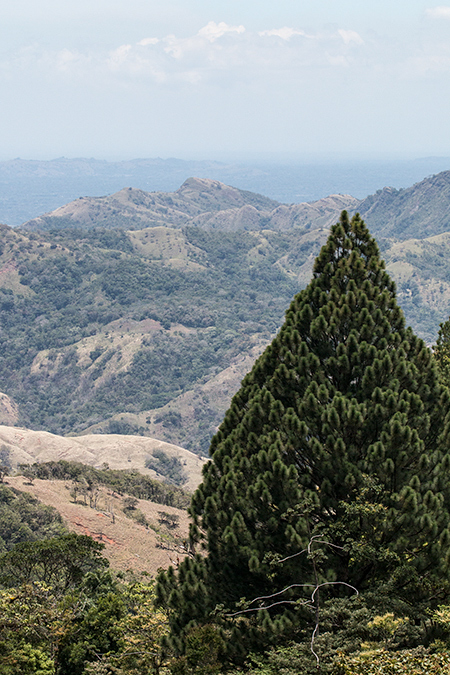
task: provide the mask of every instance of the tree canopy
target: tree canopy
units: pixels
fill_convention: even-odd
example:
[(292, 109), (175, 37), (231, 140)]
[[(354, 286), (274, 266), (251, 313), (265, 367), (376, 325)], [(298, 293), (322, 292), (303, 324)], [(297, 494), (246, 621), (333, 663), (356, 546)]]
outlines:
[(446, 570), (449, 564), (449, 515), (448, 390), (440, 384), (432, 353), (406, 326), (395, 296), (395, 288), (380, 257), (378, 247), (358, 213), (351, 219), (343, 212), (316, 260), (312, 282), (293, 299), (281, 330), (244, 380), (210, 446), (211, 460), (205, 468), (203, 482), (194, 495), (191, 506), (193, 544), (205, 547), (206, 555), (197, 554), (159, 576), (158, 597), (171, 608), (172, 632), (181, 652), (186, 636), (195, 625), (209, 622), (217, 605), (226, 607), (223, 617), (233, 638), (228, 643), (231, 652), (250, 639), (262, 639), (317, 622), (319, 592), (311, 599), (313, 588), (334, 596), (349, 596), (349, 584), (360, 592), (377, 588), (403, 602), (427, 603), (447, 598)]

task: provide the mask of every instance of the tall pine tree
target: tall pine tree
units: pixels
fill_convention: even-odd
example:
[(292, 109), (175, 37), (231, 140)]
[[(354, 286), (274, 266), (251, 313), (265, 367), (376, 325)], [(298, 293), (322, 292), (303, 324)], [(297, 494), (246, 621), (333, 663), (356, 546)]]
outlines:
[[(386, 272), (376, 244), (358, 214), (350, 220), (344, 211), (315, 263), (312, 282), (291, 303), (283, 327), (244, 380), (211, 444), (211, 459), (204, 471), (204, 481), (191, 499), (192, 540), (206, 550), (158, 577), (159, 599), (170, 607), (173, 633), (181, 649), (185, 633), (196, 624), (207, 623), (216, 605), (224, 605), (232, 614), (241, 598), (251, 599), (278, 594), (252, 605), (274, 605), (269, 611), (241, 614), (229, 645), (237, 645), (244, 631), (275, 631), (298, 621), (308, 621), (308, 609), (289, 604), (308, 596), (315, 584), (328, 583), (329, 592), (345, 594), (347, 587), (334, 582), (345, 582), (361, 590), (388, 583), (391, 591), (406, 599), (413, 594), (416, 602), (438, 594), (450, 560), (449, 509), (449, 392), (440, 385), (432, 354), (410, 329), (405, 329), (403, 314), (396, 303), (394, 284)], [(310, 543), (310, 552), (299, 555)]]

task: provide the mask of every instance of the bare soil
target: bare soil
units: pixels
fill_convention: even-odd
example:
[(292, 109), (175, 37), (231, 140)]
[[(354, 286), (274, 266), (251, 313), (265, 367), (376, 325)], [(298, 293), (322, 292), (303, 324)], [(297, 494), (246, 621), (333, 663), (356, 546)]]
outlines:
[[(79, 534), (85, 534), (105, 545), (104, 554), (113, 569), (124, 571), (147, 572), (153, 577), (159, 568), (168, 568), (171, 564), (176, 566), (186, 555), (183, 542), (187, 539), (189, 520), (188, 515), (185, 511), (139, 499), (136, 508), (142, 512), (149, 523), (148, 527), (139, 524), (123, 512), (124, 499), (127, 495), (120, 496), (105, 488), (101, 488), (96, 509), (83, 502), (83, 498), (78, 496), (76, 504), (71, 496), (71, 485), (65, 481), (35, 479), (31, 485), (23, 476), (7, 477), (5, 483), (21, 491), (30, 493), (40, 501), (57, 509), (61, 514), (68, 529)], [(179, 518), (178, 523), (176, 527), (170, 529), (159, 523), (161, 511)]]

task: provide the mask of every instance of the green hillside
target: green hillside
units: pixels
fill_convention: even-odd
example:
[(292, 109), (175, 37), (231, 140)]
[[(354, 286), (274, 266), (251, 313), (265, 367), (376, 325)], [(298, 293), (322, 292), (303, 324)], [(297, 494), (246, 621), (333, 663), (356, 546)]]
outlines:
[[(309, 283), (313, 261), (327, 235), (329, 222), (348, 198), (334, 196), (309, 205), (278, 205), (270, 200), (211, 181), (190, 179), (174, 194), (144, 193), (129, 189), (81, 208), (77, 201), (63, 208), (57, 228), (44, 232), (32, 231), (38, 220), (17, 231), (2, 225), (0, 233), (0, 301), (1, 317), (0, 390), (18, 404), (18, 417), (6, 422), (59, 434), (100, 433), (144, 434), (204, 453), (244, 374), (277, 331), (292, 295)], [(447, 264), (450, 252), (450, 233), (403, 241), (401, 231), (396, 238), (378, 238), (389, 272), (397, 284), (398, 298), (409, 325), (430, 344), (436, 339), (439, 324), (450, 315), (450, 275)], [(150, 223), (138, 198), (166, 210), (164, 224)], [(369, 229), (381, 232), (379, 215), (385, 190), (377, 201), (372, 200)], [(425, 195), (425, 187), (448, 178), (443, 174), (410, 188), (407, 204), (417, 190)], [(110, 205), (121, 194), (120, 228), (111, 215)], [(431, 196), (427, 211), (436, 212), (438, 202)], [(258, 229), (251, 231), (253, 213), (258, 213)], [(139, 227), (139, 212), (149, 226)], [(127, 208), (132, 229), (125, 229)], [(392, 193), (390, 200), (402, 198)]]
[[(294, 276), (275, 263), (291, 248), (297, 250), (297, 266), (308, 258), (313, 242), (291, 235), (292, 241), (276, 234), (207, 233), (197, 230), (175, 231), (162, 229), (137, 233), (78, 233), (28, 236), (3, 228), (3, 252), (0, 258), (0, 305), (2, 313), (0, 388), (20, 405), (19, 424), (60, 433), (79, 432), (120, 412), (137, 414), (161, 406), (227, 367), (231, 360), (270, 338), (280, 323), (286, 303), (298, 286)], [(139, 425), (117, 421), (109, 423), (104, 430), (118, 432), (145, 432), (147, 423), (143, 420)], [(207, 421), (206, 436), (217, 415), (202, 403), (198, 415), (197, 426)], [(177, 425), (177, 417), (165, 419), (166, 424)]]
[[(3, 227), (0, 263), (0, 305), (2, 313), (0, 389), (19, 404), (19, 424), (62, 434), (87, 431), (150, 434), (196, 451), (206, 451), (213, 431), (250, 363), (245, 355), (257, 355), (280, 326), (289, 298), (309, 281), (313, 259), (326, 235), (326, 230), (278, 232), (225, 232), (161, 227), (136, 231), (61, 231), (46, 234), (20, 233)], [(398, 281), (399, 298), (410, 324), (429, 342), (435, 339), (439, 323), (447, 318), (450, 308), (450, 287), (445, 265), (450, 239), (445, 236), (418, 242), (384, 243), (388, 269)], [(227, 388), (223, 374), (234, 363), (233, 377)]]
[(399, 239), (424, 238), (450, 231), (450, 171), (445, 171), (427, 178), (409, 188), (398, 190), (391, 188), (385, 188), (368, 197), (360, 202), (357, 208), (366, 221), (371, 224), (371, 231), (378, 237), (394, 237)]

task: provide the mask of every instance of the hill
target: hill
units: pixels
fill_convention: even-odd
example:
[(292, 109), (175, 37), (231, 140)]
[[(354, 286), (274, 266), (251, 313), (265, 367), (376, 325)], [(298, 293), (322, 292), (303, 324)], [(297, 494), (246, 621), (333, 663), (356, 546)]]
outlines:
[(192, 178), (185, 181), (177, 191), (172, 193), (159, 192), (149, 193), (133, 188), (125, 188), (110, 196), (100, 197), (84, 197), (59, 208), (52, 212), (30, 221), (21, 226), (24, 230), (41, 231), (71, 227), (87, 229), (94, 228), (115, 229), (138, 229), (160, 225), (179, 227), (187, 224), (189, 220), (202, 213), (249, 206), (258, 211), (275, 208), (278, 203), (265, 197), (227, 186), (217, 181), (205, 179)]
[[(84, 431), (96, 425), (96, 431), (123, 433), (149, 433), (172, 442), (171, 430), (176, 430), (176, 443), (194, 449), (207, 447), (211, 430), (218, 424), (233, 391), (220, 392), (223, 382), (231, 379), (236, 387), (249, 365), (239, 366), (242, 356), (262, 347), (276, 330), (290, 297), (296, 292), (304, 266), (321, 235), (320, 231), (287, 233), (205, 232), (197, 228), (174, 229), (162, 227), (137, 231), (63, 231), (52, 234), (22, 233), (3, 227), (0, 261), (0, 308), (2, 312), (0, 368), (0, 389), (18, 405), (18, 422), (21, 426), (44, 429), (59, 434)], [(190, 429), (178, 415), (164, 408), (173, 400), (191, 390)], [(204, 404), (202, 387), (225, 369), (232, 369), (212, 387), (219, 393), (219, 406)], [(154, 433), (158, 426), (163, 436)]]
[(398, 190), (388, 187), (378, 191), (360, 202), (357, 209), (370, 225), (372, 233), (379, 237), (394, 237), (398, 239), (409, 239), (415, 237), (421, 239), (450, 231), (450, 171), (445, 171), (427, 178), (409, 188)]
[[(292, 296), (309, 282), (314, 258), (327, 235), (327, 228), (345, 204), (346, 197), (334, 196), (313, 204), (275, 205), (270, 200), (209, 181), (191, 179), (178, 190), (176, 212), (186, 219), (183, 226), (174, 222), (135, 229), (97, 227), (90, 201), (86, 221), (59, 220), (59, 229), (43, 232), (1, 226), (0, 267), (0, 390), (4, 424), (45, 430), (58, 435), (96, 433), (152, 437), (205, 454), (212, 434), (220, 422), (244, 374), (281, 325), (283, 314)], [(450, 253), (448, 234), (418, 239), (379, 238), (389, 272), (397, 282), (399, 299), (408, 322), (429, 344), (435, 340), (439, 324), (450, 314), (450, 278), (445, 261)], [(120, 191), (127, 228), (148, 215), (135, 190)], [(144, 194), (147, 201), (153, 199), (162, 213), (173, 196)], [(74, 217), (81, 218), (77, 201), (67, 207)], [(425, 191), (425, 180), (408, 193), (411, 200), (415, 190)], [(108, 219), (102, 205), (99, 217), (104, 224)], [(83, 221), (95, 225), (82, 228)]]
[[(201, 481), (201, 476), (204, 460), (196, 455), (180, 447), (147, 437), (113, 434), (106, 435), (96, 434), (89, 434), (77, 437), (62, 437), (43, 431), (36, 431), (14, 427), (0, 426), (0, 449), (2, 453), (2, 461), (7, 463), (11, 468), (16, 470), (20, 464), (29, 464), (63, 460), (81, 463), (98, 468), (107, 464), (111, 469), (128, 470), (137, 470), (141, 473), (160, 480), (170, 480), (170, 476), (164, 470), (164, 463), (158, 462), (158, 457), (175, 458), (184, 475), (180, 482), (185, 490), (193, 491)], [(155, 468), (147, 468), (149, 459)]]
[(349, 196), (334, 195), (310, 204), (306, 203), (288, 206), (254, 193), (237, 189), (209, 179), (190, 178), (174, 193), (148, 192), (131, 188), (125, 188), (110, 196), (80, 198), (47, 214), (24, 223), (20, 228), (25, 231), (43, 231), (67, 229), (120, 229), (135, 230), (161, 226), (181, 228), (188, 225), (224, 231), (269, 229), (277, 231), (290, 229), (294, 227), (329, 227), (344, 208), (353, 209), (359, 201)]

